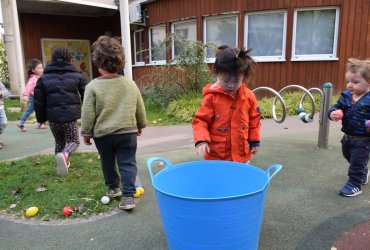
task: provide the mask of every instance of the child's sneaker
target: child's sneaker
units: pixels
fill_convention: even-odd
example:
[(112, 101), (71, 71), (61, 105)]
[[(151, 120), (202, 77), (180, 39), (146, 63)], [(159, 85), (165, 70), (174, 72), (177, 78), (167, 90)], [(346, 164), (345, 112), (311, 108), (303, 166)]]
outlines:
[(56, 171), (57, 175), (62, 176), (64, 176), (68, 174), (68, 169), (70, 165), (70, 163), (68, 159), (62, 151), (61, 153), (57, 153), (55, 157), (57, 166)]
[(111, 198), (114, 198), (122, 195), (122, 193), (120, 189), (121, 188), (109, 188), (106, 193), (107, 196)]
[(23, 126), (25, 125), (18, 124), (16, 125), (20, 128), (21, 132), (25, 132), (28, 130)]
[(352, 183), (348, 181), (339, 192), (340, 195), (348, 197), (353, 197), (361, 194), (362, 192), (361, 187), (358, 187), (353, 184)]
[(364, 179), (362, 183), (364, 185), (366, 185), (368, 183), (369, 179), (370, 171), (367, 171), (367, 174), (366, 174)]
[(120, 209), (127, 210), (133, 209), (135, 206), (134, 197), (126, 197), (124, 196), (119, 204), (119, 206), (118, 206)]

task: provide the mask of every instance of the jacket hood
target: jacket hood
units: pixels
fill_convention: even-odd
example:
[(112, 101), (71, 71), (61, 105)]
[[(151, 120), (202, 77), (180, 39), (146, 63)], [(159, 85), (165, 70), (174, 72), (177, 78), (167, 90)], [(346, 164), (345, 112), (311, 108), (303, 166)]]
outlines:
[(54, 62), (50, 64), (48, 64), (45, 68), (44, 73), (50, 73), (56, 71), (66, 71), (79, 72), (73, 64), (66, 62)]
[[(208, 94), (215, 93), (217, 93), (225, 95), (230, 95), (224, 91), (221, 87), (215, 87), (214, 84), (207, 84), (203, 89), (203, 97)], [(237, 95), (243, 94), (245, 93), (246, 85), (243, 83), (242, 83), (239, 89), (238, 93), (240, 93)]]

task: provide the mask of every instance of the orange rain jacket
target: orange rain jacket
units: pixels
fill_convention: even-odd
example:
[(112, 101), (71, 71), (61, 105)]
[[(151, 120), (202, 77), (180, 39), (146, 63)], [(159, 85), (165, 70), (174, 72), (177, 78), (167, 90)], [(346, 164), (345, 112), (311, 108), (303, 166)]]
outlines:
[(207, 84), (203, 89), (203, 97), (201, 106), (195, 115), (192, 123), (195, 145), (201, 142), (207, 142), (210, 149), (210, 153), (206, 152), (204, 158), (207, 160), (226, 160), (238, 162), (245, 162), (251, 159), (250, 145), (259, 146), (260, 138), (260, 114), (257, 100), (253, 92), (242, 83), (235, 97), (227, 93), (220, 87), (213, 89), (211, 84)]

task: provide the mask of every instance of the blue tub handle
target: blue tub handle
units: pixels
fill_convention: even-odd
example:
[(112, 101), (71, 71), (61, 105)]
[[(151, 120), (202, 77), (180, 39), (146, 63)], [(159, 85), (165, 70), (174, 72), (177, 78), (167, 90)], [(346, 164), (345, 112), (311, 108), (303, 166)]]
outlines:
[(154, 179), (155, 176), (152, 170), (152, 166), (153, 162), (160, 161), (164, 162), (164, 169), (160, 171), (162, 171), (167, 168), (172, 168), (174, 165), (172, 163), (165, 159), (160, 157), (152, 157), (148, 159), (147, 162), (148, 169), (153, 183)]
[(266, 173), (268, 179), (267, 183), (269, 183), (269, 182), (272, 178), (275, 175), (282, 169), (282, 165), (278, 164), (273, 164), (275, 165), (272, 165), (267, 169), (265, 173)]

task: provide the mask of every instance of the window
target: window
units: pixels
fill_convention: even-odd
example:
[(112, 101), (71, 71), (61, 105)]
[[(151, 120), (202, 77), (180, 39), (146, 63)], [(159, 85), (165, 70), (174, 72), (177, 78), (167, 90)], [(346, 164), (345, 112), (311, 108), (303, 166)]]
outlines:
[[(219, 17), (210, 17), (204, 19), (204, 43), (213, 43), (217, 46), (226, 45), (233, 47), (237, 47), (238, 35), (237, 16), (221, 16)], [(207, 49), (206, 54), (206, 58), (207, 62), (215, 62), (215, 49)]]
[(256, 61), (285, 61), (285, 51), (286, 23), (286, 11), (274, 11), (272, 12), (266, 12), (250, 13), (246, 15), (245, 20), (245, 35), (246, 33), (245, 42), (245, 47), (249, 49), (250, 48), (252, 49), (251, 54)]
[(137, 65), (143, 65), (145, 64), (144, 59), (144, 48), (143, 33), (144, 33), (142, 28), (141, 30), (134, 31), (134, 53), (135, 51), (134, 64)]
[(172, 32), (174, 40), (172, 46), (172, 58), (180, 54), (182, 49), (187, 46), (187, 41), (196, 41), (197, 39), (197, 32), (196, 21), (188, 21), (186, 22), (173, 23), (172, 26)]
[(329, 8), (299, 9), (295, 10), (294, 17), (292, 52), (292, 60), (298, 61), (311, 60), (338, 60), (336, 53), (337, 49), (339, 14), (339, 8), (327, 7)]
[(150, 51), (150, 63), (153, 64), (165, 64), (166, 62), (166, 35), (165, 26), (157, 26), (149, 28)]

